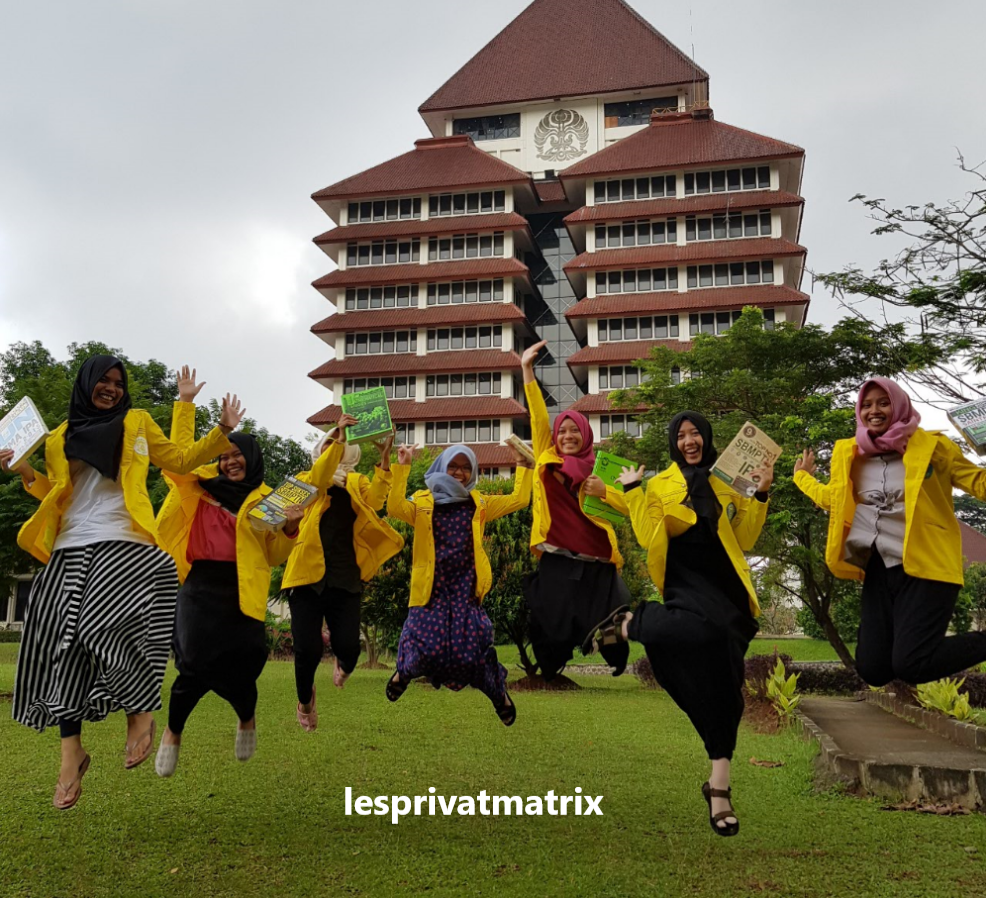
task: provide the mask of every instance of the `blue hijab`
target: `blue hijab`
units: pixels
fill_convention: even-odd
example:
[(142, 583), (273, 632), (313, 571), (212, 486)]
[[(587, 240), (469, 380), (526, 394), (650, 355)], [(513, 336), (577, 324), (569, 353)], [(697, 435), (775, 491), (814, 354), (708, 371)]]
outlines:
[[(470, 491), (475, 488), (478, 480), (478, 466), (475, 454), (468, 446), (460, 444), (448, 447), (432, 463), (425, 475), (425, 483), (432, 494), (436, 505), (441, 505), (462, 502), (470, 499)], [(472, 474), (468, 483), (464, 485), (447, 473), (448, 464), (458, 455), (463, 455), (468, 458), (472, 468)]]

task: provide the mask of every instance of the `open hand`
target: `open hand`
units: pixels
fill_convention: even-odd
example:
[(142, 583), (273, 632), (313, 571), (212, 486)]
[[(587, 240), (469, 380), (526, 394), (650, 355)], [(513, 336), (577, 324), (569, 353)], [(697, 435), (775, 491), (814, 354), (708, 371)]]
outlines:
[(414, 459), (415, 453), (418, 448), (418, 444), (412, 444), (414, 445), (402, 444), (398, 449), (398, 464), (405, 465), (410, 465)]
[(241, 423), (246, 411), (239, 399), (237, 395), (231, 395), (227, 393), (223, 400), (219, 426), (227, 435), (231, 432)]
[(814, 475), (816, 470), (815, 457), (813, 450), (805, 449), (800, 458), (796, 459), (794, 469), (795, 474), (799, 471), (804, 471), (810, 475)]
[(585, 479), (585, 494), (591, 496), (599, 498), (605, 498), (606, 494), (606, 485), (598, 475), (593, 474)]
[(525, 350), (522, 356), (522, 367), (526, 370), (532, 371), (534, 363), (540, 352), (547, 344), (547, 340), (542, 340)]
[(618, 476), (617, 481), (625, 487), (642, 481), (645, 470), (645, 466), (641, 465), (636, 470), (632, 467), (626, 467), (622, 469), (622, 473)]
[(392, 431), (385, 435), (383, 439), (379, 440), (372, 440), (371, 443), (378, 451), (380, 453), (381, 459), (390, 454), (393, 446), (395, 435), (392, 429)]
[(301, 520), (304, 516), (305, 510), (301, 505), (296, 504), (285, 507), (283, 511), (286, 521), (283, 527), (283, 532), (288, 536), (293, 536), (297, 534)]
[(206, 382), (196, 383), (196, 369), (189, 369), (189, 365), (184, 365), (178, 370), (177, 377), (177, 383), (180, 402), (193, 402), (205, 384)]

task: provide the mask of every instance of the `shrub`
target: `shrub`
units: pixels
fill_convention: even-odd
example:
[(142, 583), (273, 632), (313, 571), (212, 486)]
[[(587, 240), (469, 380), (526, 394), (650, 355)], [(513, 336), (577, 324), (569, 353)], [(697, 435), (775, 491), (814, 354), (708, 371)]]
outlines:
[(268, 655), (273, 658), (290, 656), (293, 651), (293, 643), (290, 625), (290, 620), (280, 620), (268, 609), (265, 619), (265, 630)]
[(751, 655), (745, 659), (745, 686), (749, 697), (755, 701), (768, 701), (767, 684), (778, 662), (782, 663), (784, 667), (790, 667), (792, 663), (791, 656), (784, 654), (779, 654), (775, 648), (772, 655)]
[(866, 684), (854, 670), (847, 668), (840, 664), (823, 665), (817, 664), (810, 664), (801, 665), (796, 663), (787, 665), (787, 669), (798, 672), (800, 676), (799, 685), (802, 692), (815, 693), (844, 694), (852, 694), (866, 688)]
[(0, 629), (0, 643), (17, 643), (21, 642), (22, 631), (9, 629)]
[(968, 694), (960, 691), (966, 679), (945, 678), (931, 683), (919, 684), (916, 688), (916, 696), (919, 703), (924, 708), (936, 711), (947, 716), (963, 722), (981, 722), (984, 717), (983, 712), (974, 711), (971, 706)]
[(800, 674), (787, 675), (783, 661), (778, 657), (775, 667), (766, 682), (766, 695), (782, 724), (790, 723), (797, 708), (800, 703), (801, 696), (797, 694), (797, 685)]

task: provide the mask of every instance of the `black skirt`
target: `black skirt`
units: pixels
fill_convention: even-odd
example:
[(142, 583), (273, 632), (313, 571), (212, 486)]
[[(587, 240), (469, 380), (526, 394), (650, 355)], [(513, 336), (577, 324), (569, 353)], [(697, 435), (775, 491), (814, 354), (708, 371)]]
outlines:
[(195, 561), (178, 595), (174, 645), (176, 666), (181, 674), (194, 678), (220, 694), (235, 693), (243, 683), (257, 681), (264, 667), (268, 656), (264, 622), (246, 615), (240, 610), (237, 571), (235, 562)]

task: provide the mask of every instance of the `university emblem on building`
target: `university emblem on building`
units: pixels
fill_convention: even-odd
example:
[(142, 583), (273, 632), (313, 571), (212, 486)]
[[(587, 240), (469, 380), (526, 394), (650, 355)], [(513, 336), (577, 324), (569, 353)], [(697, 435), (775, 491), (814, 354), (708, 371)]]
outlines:
[(585, 153), (589, 138), (589, 127), (584, 118), (574, 110), (559, 109), (546, 114), (536, 127), (533, 139), (538, 152), (538, 157), (547, 161), (564, 162), (577, 158)]

